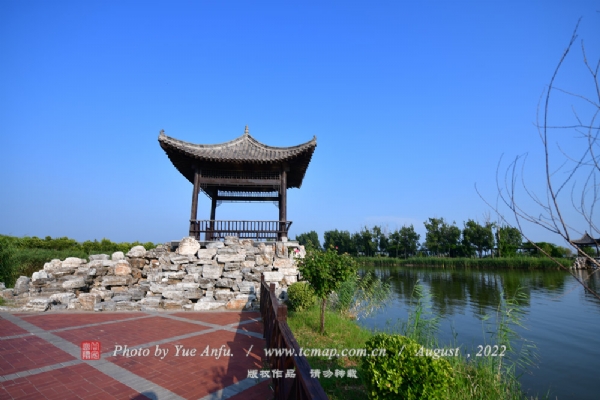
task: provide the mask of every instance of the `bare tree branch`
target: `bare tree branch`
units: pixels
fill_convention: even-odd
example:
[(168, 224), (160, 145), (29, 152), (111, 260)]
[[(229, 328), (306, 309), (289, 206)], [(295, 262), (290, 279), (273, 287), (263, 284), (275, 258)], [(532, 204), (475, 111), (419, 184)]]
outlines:
[[(541, 196), (536, 193), (535, 187), (525, 180), (525, 167), (528, 154), (517, 156), (507, 166), (501, 179), (501, 172), (502, 156), (496, 170), (497, 199), (494, 207), (476, 190), (479, 195), (489, 207), (493, 209), (507, 226), (512, 226), (500, 209), (499, 204), (507, 208), (512, 215), (521, 234), (541, 253), (554, 260), (561, 268), (567, 269), (542, 248), (531, 241), (525, 231), (524, 223), (531, 224), (542, 228), (560, 237), (571, 246), (575, 248), (577, 256), (582, 257), (589, 263), (600, 269), (600, 261), (588, 256), (580, 247), (576, 245), (572, 236), (587, 230), (594, 238), (600, 236), (600, 227), (595, 218), (596, 206), (600, 198), (600, 126), (597, 121), (600, 114), (600, 84), (599, 80), (600, 60), (594, 68), (590, 64), (582, 41), (581, 46), (584, 66), (592, 79), (595, 99), (573, 91), (555, 86), (559, 73), (577, 38), (577, 34), (581, 19), (579, 19), (567, 45), (552, 74), (548, 85), (540, 97), (536, 112), (536, 127), (542, 146), (544, 158), (544, 173), (545, 193)], [(550, 104), (556, 102), (554, 93), (561, 93), (567, 95), (567, 99), (577, 102), (579, 107), (571, 106), (576, 123), (556, 124), (550, 125)], [(586, 283), (569, 271), (572, 276), (587, 290), (600, 299), (600, 295), (589, 288)], [(574, 141), (561, 133), (569, 131), (574, 132)], [(565, 205), (565, 193), (567, 186), (571, 189)], [(568, 146), (562, 146), (561, 141), (568, 141)], [(579, 216), (573, 219), (571, 215)]]

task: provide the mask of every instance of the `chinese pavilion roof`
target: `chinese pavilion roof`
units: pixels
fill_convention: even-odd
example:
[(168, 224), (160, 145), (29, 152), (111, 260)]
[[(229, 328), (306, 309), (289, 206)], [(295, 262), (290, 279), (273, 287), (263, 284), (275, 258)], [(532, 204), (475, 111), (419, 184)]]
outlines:
[(572, 240), (573, 243), (577, 245), (589, 245), (600, 244), (600, 238), (598, 239), (593, 239), (586, 231), (585, 234), (580, 239), (576, 240)]
[(230, 141), (218, 144), (195, 144), (169, 137), (161, 130), (158, 140), (161, 146), (176, 168), (192, 183), (194, 178), (194, 166), (206, 170), (252, 171), (261, 172), (278, 171), (284, 163), (289, 169), (287, 181), (287, 188), (300, 187), (316, 146), (316, 137), (305, 143), (296, 146), (286, 147), (276, 147), (263, 144), (250, 135), (246, 126), (244, 135)]

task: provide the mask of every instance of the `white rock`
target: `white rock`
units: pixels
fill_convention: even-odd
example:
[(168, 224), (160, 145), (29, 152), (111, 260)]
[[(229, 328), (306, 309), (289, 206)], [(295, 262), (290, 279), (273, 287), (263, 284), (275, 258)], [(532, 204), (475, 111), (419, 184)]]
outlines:
[[(37, 272), (34, 272), (32, 275), (32, 281), (35, 282), (38, 280), (42, 280), (49, 279), (49, 275), (45, 271), (41, 270)], [(50, 276), (51, 278), (51, 275)]]
[(277, 269), (286, 268), (292, 268), (294, 265), (294, 261), (291, 259), (283, 258), (279, 258), (274, 260), (273, 265), (274, 268), (279, 268)]
[(61, 267), (64, 268), (76, 268), (80, 266), (82, 264), (86, 262), (86, 260), (77, 258), (75, 257), (67, 257), (62, 263)]
[(256, 299), (257, 298), (256, 295), (252, 294), (237, 294), (235, 297), (235, 299), (242, 299), (247, 301), (251, 301)]
[(142, 246), (140, 245), (138, 246), (134, 246), (126, 255), (131, 258), (139, 258), (144, 257), (146, 253), (146, 249)]
[(218, 266), (208, 265), (204, 265), (202, 271), (202, 277), (207, 278), (211, 278), (216, 279), (220, 278), (222, 274), (223, 268), (217, 265)]
[(27, 304), (23, 307), (25, 311), (29, 311), (42, 312), (46, 311), (49, 308), (52, 301), (50, 298), (40, 297), (36, 297), (30, 299)]
[(231, 310), (240, 310), (242, 309), (251, 307), (251, 302), (245, 299), (230, 299), (226, 305), (226, 309)]
[(235, 295), (236, 294), (229, 289), (218, 289), (214, 290), (214, 298), (219, 301), (225, 301), (229, 300), (235, 296)]
[(284, 274), (285, 275), (298, 275), (299, 272), (297, 268), (293, 267), (289, 268), (279, 268), (278, 272), (280, 272)]
[(211, 301), (199, 301), (195, 304), (194, 305), (194, 311), (201, 311), (217, 309), (226, 306), (227, 302), (223, 301), (215, 301), (209, 300)]
[(103, 276), (102, 279), (102, 286), (125, 286), (129, 284), (129, 277), (125, 276)]
[(176, 287), (182, 289), (198, 289), (199, 287), (199, 283), (193, 282), (182, 282), (176, 284)]
[(219, 263), (234, 262), (240, 262), (245, 261), (245, 254), (224, 254), (220, 255), (217, 255), (217, 260)]
[(46, 271), (50, 271), (50, 272), (61, 268), (62, 264), (62, 262), (58, 259), (54, 259), (49, 262), (44, 264), (44, 270)]
[(197, 253), (200, 248), (200, 244), (195, 238), (191, 237), (185, 237), (180, 241), (179, 246), (176, 252), (181, 255), (193, 255)]
[(213, 258), (216, 254), (217, 250), (216, 248), (209, 248), (205, 249), (200, 249), (197, 251), (197, 255), (198, 259), (204, 260), (208, 259), (209, 260)]
[(67, 292), (63, 293), (56, 293), (51, 295), (50, 298), (53, 302), (64, 304), (69, 304), (70, 299), (74, 299), (75, 298), (75, 294), (71, 292)]
[(273, 271), (271, 272), (263, 272), (264, 280), (268, 282), (280, 282), (283, 278), (284, 277), (283, 273), (277, 271)]
[(224, 271), (222, 276), (225, 278), (229, 278), (233, 279), (242, 278), (242, 274), (241, 271), (237, 270), (233, 270), (235, 271)]
[(124, 260), (118, 260), (114, 268), (114, 274), (118, 276), (122, 276), (131, 275), (132, 271), (132, 270), (128, 261)]
[(160, 306), (161, 302), (162, 301), (160, 296), (152, 296), (150, 297), (146, 297), (141, 300), (140, 303), (147, 306), (152, 306), (156, 307)]
[(83, 277), (75, 277), (63, 282), (62, 287), (65, 289), (75, 289), (85, 287), (86, 285)]
[(253, 282), (243, 281), (242, 282), (238, 282), (237, 285), (239, 289), (240, 293), (253, 293), (255, 292), (255, 288)]
[(83, 293), (79, 295), (77, 299), (83, 310), (92, 311), (94, 310), (94, 305), (98, 303), (100, 303), (101, 299), (100, 295), (96, 293)]
[(239, 244), (239, 238), (236, 236), (225, 236), (224, 240), (224, 244), (226, 245), (230, 245)]
[(74, 310), (75, 309), (79, 309), (81, 308), (81, 304), (79, 303), (78, 299), (71, 299), (69, 300), (68, 309)]

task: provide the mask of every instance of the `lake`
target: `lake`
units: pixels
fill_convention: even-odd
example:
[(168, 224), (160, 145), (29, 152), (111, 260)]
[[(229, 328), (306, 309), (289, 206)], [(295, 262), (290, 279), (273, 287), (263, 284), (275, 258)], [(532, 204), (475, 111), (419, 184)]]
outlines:
[[(432, 313), (441, 317), (437, 338), (441, 345), (460, 346), (463, 353), (476, 354), (478, 345), (494, 345), (494, 339), (486, 331), (484, 320), (485, 315), (493, 316), (486, 325), (494, 324), (496, 312), (503, 293), (514, 294), (520, 287), (524, 297), (522, 304), (524, 312), (522, 323), (526, 329), (515, 327), (515, 331), (523, 338), (535, 344), (537, 356), (536, 365), (520, 376), (523, 391), (529, 395), (536, 395), (544, 399), (548, 393), (550, 399), (599, 399), (598, 376), (600, 372), (600, 300), (589, 293), (568, 273), (560, 270), (553, 271), (493, 270), (393, 267), (372, 267), (364, 270), (372, 269), (383, 279), (391, 284), (392, 294), (390, 301), (376, 314), (358, 320), (359, 324), (371, 329), (382, 330), (388, 329), (407, 319), (409, 310), (414, 308), (413, 288), (418, 280), (431, 296), (430, 303)], [(600, 291), (600, 271), (592, 275), (588, 284), (596, 293)], [(589, 276), (592, 271), (574, 271), (580, 279)]]

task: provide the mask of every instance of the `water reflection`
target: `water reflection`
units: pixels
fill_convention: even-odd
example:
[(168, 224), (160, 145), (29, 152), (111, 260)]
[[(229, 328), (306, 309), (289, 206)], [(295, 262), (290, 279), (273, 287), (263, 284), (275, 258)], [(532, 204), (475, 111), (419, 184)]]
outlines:
[[(425, 284), (432, 294), (433, 310), (444, 315), (452, 315), (458, 312), (462, 312), (467, 303), (477, 304), (477, 314), (482, 316), (498, 305), (502, 294), (506, 297), (513, 297), (518, 290), (525, 294), (523, 306), (528, 307), (532, 292), (544, 292), (559, 296), (564, 293), (566, 280), (572, 278), (569, 274), (563, 271), (558, 271), (488, 270), (460, 269), (419, 268), (396, 267), (374, 267), (373, 269), (382, 280), (390, 282), (393, 291), (398, 300), (405, 304), (409, 303), (417, 280)], [(585, 281), (591, 289), (598, 291), (600, 287), (600, 272), (581, 270), (575, 272), (577, 277)], [(600, 300), (587, 291), (586, 297), (594, 303), (600, 306)]]
[[(380, 313), (358, 321), (362, 326), (377, 330), (392, 330), (408, 317), (408, 313), (414, 303), (411, 299), (415, 285), (419, 281), (430, 295), (431, 311), (441, 318), (438, 339), (441, 345), (456, 344), (467, 350), (481, 344), (494, 343), (495, 339), (491, 335), (494, 327), (495, 315), (502, 298), (512, 298), (518, 290), (521, 295), (521, 307), (526, 314), (522, 321), (525, 328), (513, 327), (520, 336), (532, 342), (538, 347), (539, 365), (520, 378), (524, 390), (531, 395), (539, 395), (542, 399), (550, 389), (550, 398), (597, 398), (595, 375), (600, 368), (600, 359), (592, 349), (600, 349), (600, 337), (597, 333), (600, 325), (600, 300), (582, 287), (569, 273), (560, 270), (548, 271), (454, 269), (397, 267), (374, 267), (365, 269), (374, 270), (379, 277), (390, 283), (393, 294), (393, 298)], [(575, 275), (596, 292), (600, 290), (600, 272), (586, 271), (574, 271)], [(488, 321), (483, 321), (485, 315), (492, 316)]]

